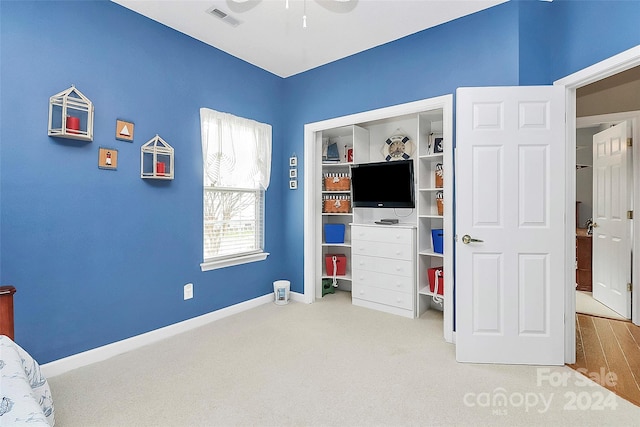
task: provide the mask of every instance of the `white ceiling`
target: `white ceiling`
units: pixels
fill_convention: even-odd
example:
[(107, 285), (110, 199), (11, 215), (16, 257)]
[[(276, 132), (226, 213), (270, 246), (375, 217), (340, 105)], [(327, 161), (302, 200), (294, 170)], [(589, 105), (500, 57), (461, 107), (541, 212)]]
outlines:
[[(288, 77), (443, 23), (502, 3), (507, 0), (290, 0), (286, 10), (286, 0), (112, 0), (112, 1), (279, 76)], [(208, 13), (213, 6), (241, 22), (238, 26), (234, 27)], [(303, 28), (303, 16), (306, 10), (307, 28)]]

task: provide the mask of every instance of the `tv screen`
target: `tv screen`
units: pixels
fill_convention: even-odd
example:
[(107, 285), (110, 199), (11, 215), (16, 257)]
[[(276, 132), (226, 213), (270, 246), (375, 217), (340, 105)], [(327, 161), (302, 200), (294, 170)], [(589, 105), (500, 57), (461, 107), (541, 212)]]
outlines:
[(402, 160), (374, 163), (354, 164), (351, 169), (352, 191), (352, 203), (354, 207), (395, 208), (415, 208), (414, 175), (413, 160)]

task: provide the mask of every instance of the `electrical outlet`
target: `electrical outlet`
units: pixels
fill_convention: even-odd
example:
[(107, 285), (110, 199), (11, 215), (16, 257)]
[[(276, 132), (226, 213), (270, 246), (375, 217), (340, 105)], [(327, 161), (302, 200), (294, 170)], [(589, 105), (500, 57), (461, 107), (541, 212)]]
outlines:
[(190, 299), (193, 298), (193, 283), (189, 283), (185, 285), (184, 286), (184, 300)]

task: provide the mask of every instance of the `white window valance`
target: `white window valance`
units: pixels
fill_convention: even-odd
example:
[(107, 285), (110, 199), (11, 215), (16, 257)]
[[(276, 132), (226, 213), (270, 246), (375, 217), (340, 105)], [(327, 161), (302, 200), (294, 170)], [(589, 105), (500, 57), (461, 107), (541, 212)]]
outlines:
[(204, 180), (204, 186), (231, 188), (260, 189), (265, 190), (269, 187), (271, 164), (272, 138), (272, 129), (270, 125), (205, 108), (200, 108)]

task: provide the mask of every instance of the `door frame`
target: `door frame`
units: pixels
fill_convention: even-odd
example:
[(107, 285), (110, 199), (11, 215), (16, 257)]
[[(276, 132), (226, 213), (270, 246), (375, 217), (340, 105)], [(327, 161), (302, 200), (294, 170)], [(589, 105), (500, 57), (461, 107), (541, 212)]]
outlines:
[[(576, 90), (579, 88), (640, 65), (640, 45), (638, 45), (554, 82), (554, 85), (564, 86), (566, 95), (566, 129), (567, 133), (566, 138), (565, 217), (567, 233), (565, 237), (565, 256), (568, 261), (576, 258), (575, 237), (575, 203), (576, 193), (575, 189), (576, 137)], [(566, 262), (565, 281), (566, 285), (565, 306), (565, 363), (575, 363), (576, 356), (575, 316), (576, 312), (575, 299), (575, 266), (573, 262)], [(637, 318), (639, 309), (638, 301), (634, 301), (632, 308), (632, 318)], [(639, 227), (634, 227), (634, 247), (640, 236)], [(639, 190), (634, 185), (634, 200), (638, 200)], [(634, 259), (632, 268), (637, 272), (638, 262)], [(634, 181), (639, 178), (636, 171), (640, 168), (634, 168)]]

